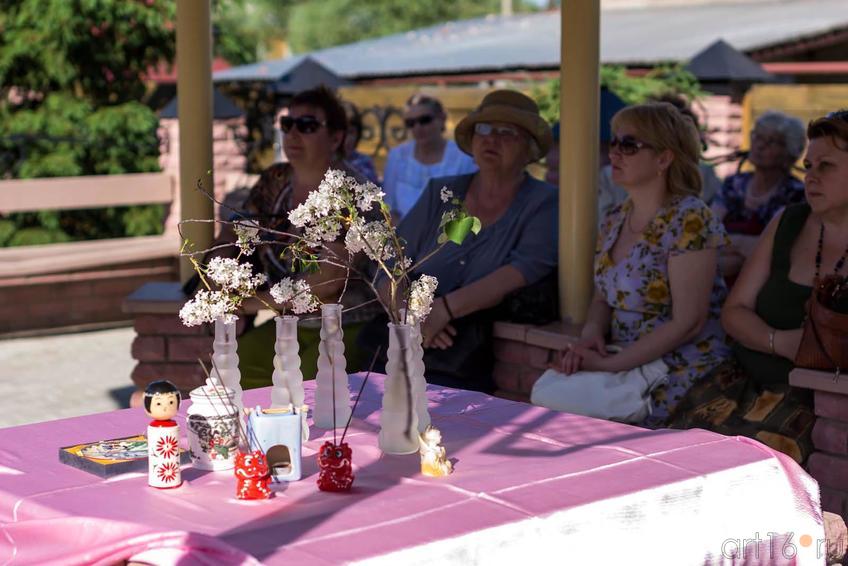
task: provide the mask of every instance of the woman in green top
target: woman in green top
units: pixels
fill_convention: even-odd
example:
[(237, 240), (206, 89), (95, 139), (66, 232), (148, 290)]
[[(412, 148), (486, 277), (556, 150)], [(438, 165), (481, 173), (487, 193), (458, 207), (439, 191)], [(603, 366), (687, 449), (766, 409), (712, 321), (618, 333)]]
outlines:
[(735, 356), (689, 391), (671, 419), (671, 428), (706, 428), (723, 434), (748, 436), (788, 455), (802, 464), (812, 450), (811, 433), (814, 420), (811, 391), (791, 387), (787, 380), (801, 340), (806, 305), (816, 278), (833, 273), (848, 274), (845, 264), (848, 257), (848, 111), (842, 110), (811, 122), (807, 130), (809, 145), (804, 163), (806, 171), (805, 190), (808, 203), (789, 206), (772, 220), (762, 235), (753, 254), (747, 261), (722, 310), (722, 322), (726, 332), (736, 340)]

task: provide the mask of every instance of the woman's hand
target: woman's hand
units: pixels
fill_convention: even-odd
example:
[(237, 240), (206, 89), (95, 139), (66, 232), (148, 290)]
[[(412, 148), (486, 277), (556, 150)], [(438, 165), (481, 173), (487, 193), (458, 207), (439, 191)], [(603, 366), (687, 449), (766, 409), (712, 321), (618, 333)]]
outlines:
[(567, 350), (558, 354), (551, 367), (568, 375), (572, 374), (583, 369), (591, 369), (597, 365), (602, 364), (600, 360), (607, 357), (606, 346), (604, 337), (600, 335), (594, 334), (583, 338), (575, 343), (569, 344)]
[(444, 350), (450, 348), (453, 344), (453, 337), (455, 337), (457, 333), (455, 329), (452, 325), (449, 324), (433, 338), (429, 347)]
[(444, 297), (439, 297), (434, 302), (431, 310), (427, 317), (422, 324), (421, 329), (423, 340), (423, 346), (426, 348), (437, 347), (441, 349), (445, 349), (453, 343), (451, 337), (456, 335), (456, 331), (451, 327), (451, 333), (444, 332), (449, 325), (451, 318), (444, 303)]

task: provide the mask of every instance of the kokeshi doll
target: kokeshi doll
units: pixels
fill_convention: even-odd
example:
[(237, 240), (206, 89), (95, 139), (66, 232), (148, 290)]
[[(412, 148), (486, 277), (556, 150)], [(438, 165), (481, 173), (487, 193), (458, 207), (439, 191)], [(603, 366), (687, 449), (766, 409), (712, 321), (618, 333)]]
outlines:
[(179, 426), (173, 419), (178, 411), (180, 403), (180, 393), (174, 384), (166, 380), (161, 380), (150, 383), (144, 392), (144, 410), (153, 420), (149, 423), (147, 431), (148, 453), (148, 484), (153, 487), (164, 489), (178, 487), (182, 484), (180, 464)]

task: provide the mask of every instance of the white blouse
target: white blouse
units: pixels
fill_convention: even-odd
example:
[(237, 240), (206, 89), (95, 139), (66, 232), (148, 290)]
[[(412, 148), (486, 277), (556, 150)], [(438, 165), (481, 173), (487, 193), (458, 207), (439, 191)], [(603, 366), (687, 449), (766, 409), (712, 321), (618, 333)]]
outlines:
[(448, 139), (441, 162), (426, 165), (419, 162), (414, 156), (415, 141), (410, 141), (393, 148), (389, 153), (384, 173), (383, 190), (386, 194), (385, 201), (395, 213), (402, 218), (415, 205), (431, 178), (435, 178), (473, 173), (478, 170), (473, 158), (461, 151), (454, 141)]

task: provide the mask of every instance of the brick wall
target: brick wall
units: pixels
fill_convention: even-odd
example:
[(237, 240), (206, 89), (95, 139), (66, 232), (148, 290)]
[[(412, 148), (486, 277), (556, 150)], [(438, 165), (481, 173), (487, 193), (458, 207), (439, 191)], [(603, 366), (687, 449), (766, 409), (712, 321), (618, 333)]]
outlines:
[[(230, 191), (243, 187), (249, 187), (253, 185), (258, 176), (245, 173), (247, 161), (241, 142), (247, 135), (244, 117), (225, 120), (214, 120), (213, 125), (213, 146), (215, 197), (220, 203)], [(177, 181), (177, 195), (179, 191), (179, 121), (175, 119), (162, 119), (160, 123), (158, 133), (160, 141), (160, 162), (163, 172), (172, 174)], [(175, 231), (180, 218), (179, 199), (177, 199), (170, 209), (166, 223), (166, 231)], [(219, 212), (216, 203), (216, 216)]]
[(579, 334), (577, 327), (568, 324), (556, 323), (542, 327), (502, 322), (497, 322), (494, 329), (494, 344), (495, 362), (493, 376), (497, 389), (495, 395), (508, 399), (528, 402), (534, 384), (554, 359), (555, 354), (560, 351)]
[[(729, 155), (740, 148), (743, 140), (743, 107), (728, 95), (709, 95), (699, 100), (693, 104), (693, 110), (698, 116), (702, 126), (705, 130), (708, 143), (708, 149), (704, 157), (708, 159), (718, 158)], [(718, 163), (715, 168), (716, 173), (720, 179), (735, 173), (738, 165), (738, 159), (722, 163)]]
[(86, 324), (130, 320), (129, 316), (122, 311), (122, 304), (126, 297), (138, 287), (148, 282), (170, 280), (176, 277), (177, 263), (172, 257), (162, 259), (106, 266), (99, 269), (56, 274), (0, 279), (0, 334)]
[[(210, 325), (187, 327), (179, 320), (178, 312), (186, 300), (179, 283), (152, 283), (135, 290), (123, 303), (123, 310), (133, 318), (136, 335), (130, 352), (137, 363), (130, 377), (139, 390), (143, 390), (150, 382), (161, 379), (169, 379), (185, 394), (204, 383), (206, 376), (198, 361), (200, 357), (208, 367), (214, 339), (214, 327)], [(255, 312), (259, 305), (249, 301), (243, 306), (247, 312)], [(243, 330), (243, 319), (240, 319), (236, 329), (239, 335)]]
[(820, 483), (822, 509), (848, 518), (848, 381), (843, 377), (841, 381), (833, 382), (833, 373), (796, 369), (790, 374), (790, 384), (814, 390), (814, 411), (817, 416), (812, 435), (815, 450), (808, 460), (807, 467), (810, 474)]

